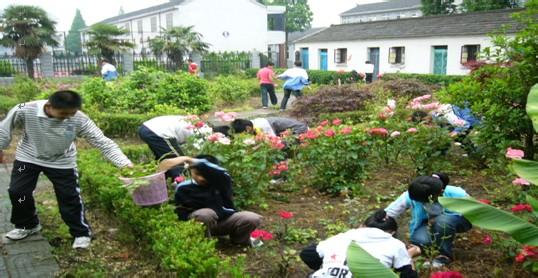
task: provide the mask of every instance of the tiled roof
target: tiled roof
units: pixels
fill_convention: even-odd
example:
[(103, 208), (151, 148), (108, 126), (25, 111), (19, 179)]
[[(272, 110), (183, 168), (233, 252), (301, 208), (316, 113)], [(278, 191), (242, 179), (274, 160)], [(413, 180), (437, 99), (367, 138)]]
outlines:
[(154, 12), (165, 9), (174, 7), (185, 1), (183, 0), (170, 0), (169, 2), (157, 5), (142, 9), (127, 13), (123, 14), (100, 21), (99, 23), (112, 23), (120, 21), (127, 18), (133, 17), (144, 14)]
[(362, 14), (380, 12), (395, 10), (399, 10), (411, 8), (421, 8), (421, 0), (390, 0), (388, 1), (359, 5), (341, 14), (341, 16), (351, 15), (356, 14)]

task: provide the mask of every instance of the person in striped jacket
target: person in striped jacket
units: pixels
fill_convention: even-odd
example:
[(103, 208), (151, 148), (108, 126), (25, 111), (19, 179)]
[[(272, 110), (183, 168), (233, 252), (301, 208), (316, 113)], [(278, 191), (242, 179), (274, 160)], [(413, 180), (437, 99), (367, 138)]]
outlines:
[(0, 123), (0, 163), (3, 162), (1, 151), (9, 146), (14, 129), (19, 128), (23, 130), (23, 135), (17, 147), (15, 159), (8, 191), (12, 205), (11, 221), (16, 228), (4, 235), (10, 240), (21, 240), (41, 230), (33, 196), (40, 173), (44, 173), (52, 183), (57, 197), (60, 213), (74, 239), (73, 248), (88, 248), (91, 241), (91, 229), (85, 217), (83, 201), (80, 195), (79, 179), (76, 161), (77, 152), (75, 142), (76, 137), (85, 138), (89, 144), (99, 149), (105, 157), (118, 167), (132, 167), (132, 162), (123, 154), (118, 145), (104, 135), (92, 120), (81, 111), (82, 97), (74, 91), (64, 90), (53, 93), (48, 100), (44, 100), (22, 103), (10, 110), (7, 115)]

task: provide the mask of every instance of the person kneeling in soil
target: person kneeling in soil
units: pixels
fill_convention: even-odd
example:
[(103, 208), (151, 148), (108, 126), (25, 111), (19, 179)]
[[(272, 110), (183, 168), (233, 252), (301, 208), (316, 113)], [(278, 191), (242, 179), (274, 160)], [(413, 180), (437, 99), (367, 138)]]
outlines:
[[(171, 115), (166, 115), (153, 118), (143, 123), (138, 130), (139, 136), (149, 147), (155, 156), (156, 161), (162, 158), (171, 158), (184, 155), (179, 145), (184, 144), (190, 136), (194, 135), (195, 131), (188, 117), (189, 116)], [(175, 180), (175, 178), (180, 176), (183, 170), (181, 167), (176, 167), (169, 169), (166, 173), (166, 177)], [(204, 134), (209, 134), (212, 132), (210, 127), (205, 124), (197, 129)]]
[(269, 136), (279, 136), (283, 132), (289, 129), (291, 130), (292, 134), (297, 135), (307, 132), (308, 126), (304, 123), (300, 121), (294, 119), (282, 117), (270, 117), (266, 118), (256, 118), (252, 120), (242, 119), (236, 119), (231, 123), (231, 127), (234, 133), (244, 133), (242, 132), (254, 133), (254, 134), (262, 132)]
[(366, 219), (366, 220), (359, 228), (350, 230), (344, 233), (339, 234), (322, 241), (318, 244), (307, 247), (301, 251), (300, 257), (311, 269), (316, 270), (310, 277), (314, 278), (329, 277), (352, 277), (349, 269), (347, 265), (347, 251), (349, 246), (353, 241), (388, 268), (393, 268), (400, 273), (400, 277), (419, 277), (413, 267), (411, 258), (420, 254), (420, 249), (416, 246), (411, 246), (407, 249), (404, 243), (393, 237), (397, 230), (397, 224), (395, 220), (386, 213), (383, 209), (379, 209)]
[(176, 212), (180, 221), (184, 221), (192, 219), (203, 223), (206, 225), (209, 236), (216, 236), (229, 235), (232, 242), (238, 244), (251, 244), (250, 238), (250, 234), (261, 224), (262, 216), (252, 212), (246, 211), (237, 211), (234, 205), (232, 187), (232, 179), (227, 170), (219, 166), (218, 160), (214, 157), (209, 155), (200, 155), (195, 158), (184, 156), (165, 160), (162, 164), (175, 165), (185, 165), (190, 171), (192, 178), (177, 185), (175, 196)]
[(465, 190), (460, 187), (448, 185), (449, 181), (449, 177), (443, 173), (435, 173), (431, 176), (421, 176), (416, 178), (409, 186), (408, 190), (401, 195), (385, 209), (389, 216), (396, 218), (409, 208), (412, 208), (410, 227), (410, 239), (412, 243), (420, 247), (424, 253), (424, 248), (430, 247), (434, 247), (439, 250), (439, 255), (432, 261), (432, 266), (436, 268), (442, 267), (450, 263), (453, 259), (452, 247), (456, 233), (462, 233), (468, 231), (472, 228), (472, 224), (460, 214), (446, 210), (438, 202), (438, 197), (458, 198), (468, 196)]

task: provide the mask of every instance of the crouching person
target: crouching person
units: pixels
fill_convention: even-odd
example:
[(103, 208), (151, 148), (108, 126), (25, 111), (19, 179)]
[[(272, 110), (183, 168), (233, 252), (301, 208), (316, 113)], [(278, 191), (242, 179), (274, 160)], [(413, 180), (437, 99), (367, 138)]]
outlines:
[(184, 156), (168, 159), (164, 163), (171, 165), (185, 165), (190, 171), (192, 178), (177, 185), (175, 196), (176, 212), (180, 220), (184, 221), (192, 219), (204, 223), (210, 236), (218, 236), (229, 235), (232, 242), (236, 244), (251, 244), (250, 235), (261, 223), (262, 217), (255, 213), (247, 211), (238, 211), (233, 204), (232, 179), (225, 168), (220, 167), (218, 161), (215, 157), (207, 155), (201, 155), (194, 158)]
[(384, 265), (389, 268), (393, 268), (400, 273), (400, 277), (418, 277), (416, 272), (413, 267), (411, 258), (420, 254), (420, 249), (416, 246), (411, 246), (407, 249), (404, 243), (393, 237), (397, 230), (397, 222), (382, 209), (376, 211), (358, 228), (336, 235), (325, 240), (316, 245), (312, 245), (302, 250), (299, 257), (313, 270), (317, 270), (309, 277), (316, 278), (342, 277), (351, 278), (352, 276), (347, 264), (347, 251), (349, 246), (352, 242), (356, 243), (368, 253), (379, 260)]

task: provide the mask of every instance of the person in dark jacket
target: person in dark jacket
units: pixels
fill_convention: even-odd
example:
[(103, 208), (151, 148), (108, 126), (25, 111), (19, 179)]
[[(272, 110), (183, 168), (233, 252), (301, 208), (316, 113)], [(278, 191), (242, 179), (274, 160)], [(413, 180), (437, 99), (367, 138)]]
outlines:
[(255, 213), (247, 211), (238, 211), (235, 206), (233, 200), (232, 179), (225, 168), (220, 167), (218, 161), (215, 157), (207, 155), (200, 155), (195, 158), (184, 156), (168, 159), (167, 163), (178, 165), (183, 165), (190, 170), (192, 178), (177, 185), (175, 196), (176, 212), (180, 220), (184, 221), (194, 219), (205, 224), (208, 230), (209, 235), (220, 236), (225, 235), (229, 235), (232, 242), (238, 244), (251, 244), (250, 235), (261, 223), (262, 217)]
[(232, 122), (231, 127), (234, 133), (240, 133), (244, 132), (257, 133), (262, 132), (270, 136), (279, 136), (283, 132), (290, 129), (293, 135), (298, 135), (304, 133), (308, 131), (308, 126), (304, 123), (300, 121), (294, 119), (282, 117), (269, 117), (267, 118), (256, 118), (252, 120), (242, 119), (237, 119)]

